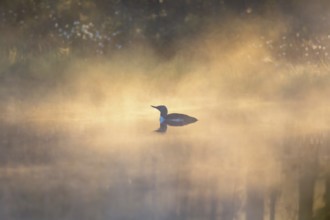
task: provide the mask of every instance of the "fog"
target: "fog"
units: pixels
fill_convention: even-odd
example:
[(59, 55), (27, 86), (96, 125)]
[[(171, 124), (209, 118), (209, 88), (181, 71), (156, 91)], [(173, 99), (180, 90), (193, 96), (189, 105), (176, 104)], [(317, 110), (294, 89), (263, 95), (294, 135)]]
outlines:
[[(116, 52), (110, 57), (81, 58), (70, 55), (70, 60), (64, 68), (54, 69), (51, 57), (31, 62), (35, 75), (28, 77), (7, 73), (2, 75), (1, 102), (1, 132), (0, 213), (1, 219), (226, 219), (247, 219), (255, 209), (263, 209), (264, 220), (271, 217), (270, 205), (273, 192), (277, 194), (276, 219), (297, 219), (299, 190), (298, 182), (311, 164), (317, 159), (314, 201), (314, 211), (324, 206), (325, 177), (329, 170), (328, 134), (329, 130), (329, 65), (324, 62), (292, 62), (288, 59), (278, 57), (267, 45), (266, 41), (280, 41), (291, 26), (280, 18), (273, 21), (261, 18), (247, 20), (236, 18), (220, 25), (210, 23), (200, 35), (177, 42), (175, 55), (165, 58), (157, 54), (147, 42), (141, 42)], [(166, 105), (170, 112), (184, 113), (196, 117), (199, 122), (183, 127), (169, 127), (165, 135), (154, 132), (159, 126), (159, 112), (149, 105)]]

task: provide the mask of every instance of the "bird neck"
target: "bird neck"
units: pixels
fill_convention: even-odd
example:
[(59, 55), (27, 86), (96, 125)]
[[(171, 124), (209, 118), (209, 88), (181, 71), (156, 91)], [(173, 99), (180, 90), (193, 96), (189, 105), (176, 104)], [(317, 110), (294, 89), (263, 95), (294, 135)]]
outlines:
[(161, 124), (165, 121), (165, 117), (161, 116), (160, 115), (160, 119), (158, 120), (160, 120), (160, 124)]

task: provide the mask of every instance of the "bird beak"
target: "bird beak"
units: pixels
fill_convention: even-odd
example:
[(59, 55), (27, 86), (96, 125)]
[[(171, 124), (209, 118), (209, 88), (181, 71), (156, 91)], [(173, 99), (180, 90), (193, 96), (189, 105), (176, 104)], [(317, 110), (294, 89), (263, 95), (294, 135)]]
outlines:
[(152, 105), (150, 106), (157, 109), (157, 107)]

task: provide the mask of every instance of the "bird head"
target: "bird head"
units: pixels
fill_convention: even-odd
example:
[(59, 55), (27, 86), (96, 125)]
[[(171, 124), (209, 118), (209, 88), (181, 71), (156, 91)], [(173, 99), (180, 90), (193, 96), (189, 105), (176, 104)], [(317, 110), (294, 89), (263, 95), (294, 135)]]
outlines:
[(159, 110), (161, 114), (161, 116), (166, 116), (168, 112), (167, 107), (163, 105), (158, 106), (154, 106), (152, 105), (150, 106)]

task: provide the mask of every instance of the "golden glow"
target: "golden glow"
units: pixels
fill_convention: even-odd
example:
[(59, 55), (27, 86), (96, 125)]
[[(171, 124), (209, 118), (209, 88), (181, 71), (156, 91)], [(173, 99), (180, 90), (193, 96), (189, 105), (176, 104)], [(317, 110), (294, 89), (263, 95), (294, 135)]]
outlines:
[[(248, 178), (257, 186), (266, 189), (281, 182), (282, 178), (277, 149), (283, 139), (293, 134), (318, 134), (329, 129), (330, 110), (328, 105), (330, 76), (327, 66), (298, 64), (293, 67), (284, 61), (274, 61), (272, 54), (260, 45), (260, 35), (276, 39), (285, 27), (279, 24), (272, 24), (275, 30), (270, 33), (263, 33), (264, 23), (240, 23), (236, 20), (229, 31), (209, 32), (182, 48), (175, 58), (168, 60), (159, 59), (147, 48), (142, 47), (125, 50), (109, 60), (75, 60), (64, 74), (63, 82), (59, 83), (52, 92), (32, 103), (28, 101), (19, 101), (19, 96), (3, 104), (2, 121), (11, 124), (28, 126), (38, 134), (63, 132), (65, 138), (58, 141), (54, 146), (59, 148), (54, 165), (50, 165), (50, 169), (59, 170), (73, 188), (117, 187), (116, 181), (132, 184), (155, 171), (159, 183), (184, 176), (192, 185), (215, 184), (214, 189), (220, 196), (243, 188)], [(160, 135), (151, 131), (158, 128), (159, 112), (149, 106), (166, 104), (170, 112), (183, 112), (199, 119), (197, 123), (181, 128), (169, 128), (167, 134)], [(159, 195), (164, 201), (164, 212), (175, 205), (175, 192), (167, 196)], [(244, 36), (244, 41), (236, 41), (234, 36)], [(41, 184), (46, 179), (34, 180)], [(10, 59), (15, 60), (16, 52)], [(197, 196), (193, 191), (191, 197)], [(127, 206), (133, 209), (130, 202)], [(117, 172), (123, 172), (120, 176)], [(56, 179), (61, 183), (62, 179)]]

